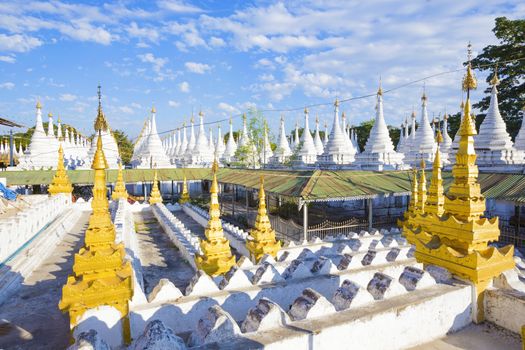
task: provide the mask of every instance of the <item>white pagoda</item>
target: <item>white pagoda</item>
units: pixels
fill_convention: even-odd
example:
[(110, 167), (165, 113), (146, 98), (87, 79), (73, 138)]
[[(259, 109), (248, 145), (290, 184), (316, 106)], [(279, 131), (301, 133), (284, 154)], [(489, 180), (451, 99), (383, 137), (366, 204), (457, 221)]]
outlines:
[(304, 114), (304, 127), (303, 132), (298, 145), (297, 146), (295, 164), (299, 166), (309, 166), (314, 165), (317, 161), (317, 149), (314, 143), (309, 127), (309, 116), (308, 111), (305, 107)]
[(336, 98), (334, 105), (334, 118), (331, 132), (327, 143), (324, 148), (324, 153), (319, 158), (319, 164), (323, 167), (338, 168), (347, 166), (354, 162), (356, 151), (353, 146), (349, 147), (339, 121), (339, 103)]
[(214, 159), (214, 150), (210, 148), (210, 145), (205, 132), (203, 121), (204, 115), (201, 110), (199, 113), (199, 132), (196, 139), (195, 144), (192, 150), (186, 153), (185, 162), (185, 167), (210, 167)]
[(143, 140), (138, 150), (134, 150), (135, 158), (132, 162), (132, 166), (135, 168), (168, 168), (172, 167), (170, 160), (166, 153), (165, 149), (159, 136), (156, 125), (156, 110), (154, 106), (151, 110), (151, 116), (147, 123), (148, 127), (146, 128), (147, 134), (143, 136)]
[(237, 149), (237, 145), (235, 141), (233, 131), (232, 121), (230, 118), (229, 125), (229, 129), (228, 140), (225, 147), (224, 152), (223, 152), (221, 157), (219, 158), (223, 164), (228, 164), (234, 161), (235, 161), (235, 154)]
[(510, 136), (507, 132), (505, 123), (500, 113), (498, 104), (497, 87), (499, 80), (496, 71), (490, 82), (492, 86), (491, 91), (490, 104), (485, 118), (480, 126), (478, 135), (475, 136), (475, 148), (477, 156), (476, 162), (479, 168), (492, 168), (499, 167), (503, 170), (507, 170), (514, 165), (521, 165), (524, 161), (524, 152), (515, 149)]
[(368, 170), (375, 170), (377, 171), (399, 169), (404, 168), (404, 164), (403, 161), (404, 155), (395, 151), (394, 146), (390, 137), (387, 125), (385, 121), (383, 111), (382, 89), (380, 85), (377, 94), (376, 115), (375, 122), (370, 132), (364, 151), (356, 155), (355, 166), (361, 169)]
[(288, 162), (292, 154), (292, 151), (289, 145), (288, 140), (286, 134), (285, 127), (284, 116), (281, 116), (280, 123), (279, 136), (276, 148), (273, 153), (273, 157), (270, 160), (272, 164), (282, 164)]
[(324, 145), (320, 137), (319, 124), (319, 120), (317, 116), (316, 117), (316, 128), (314, 138), (314, 142), (317, 153), (317, 155), (322, 155), (324, 151)]
[(420, 122), (415, 136), (411, 141), (410, 150), (409, 154), (405, 154), (405, 163), (418, 168), (422, 159), (428, 166), (432, 166), (435, 153), (437, 146), (432, 128), (428, 119), (427, 108), (427, 98), (424, 92), (421, 99), (422, 101), (422, 112)]

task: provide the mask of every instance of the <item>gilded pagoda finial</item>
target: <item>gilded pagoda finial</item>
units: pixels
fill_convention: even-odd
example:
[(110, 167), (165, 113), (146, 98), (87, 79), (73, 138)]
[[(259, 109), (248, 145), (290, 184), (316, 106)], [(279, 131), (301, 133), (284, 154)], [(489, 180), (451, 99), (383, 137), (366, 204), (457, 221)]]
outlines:
[(128, 194), (125, 185), (122, 168), (122, 161), (118, 161), (118, 167), (117, 180), (115, 184), (114, 190), (112, 193), (112, 198), (113, 200), (126, 199), (128, 198)]
[(498, 75), (498, 65), (497, 62), (494, 69), (494, 73), (493, 76), (490, 81), (490, 84), (493, 86), (497, 86), (500, 82)]
[(157, 169), (155, 169), (154, 174), (154, 176), (152, 188), (150, 193), (149, 204), (152, 205), (160, 203), (162, 203), (162, 197), (159, 189), (158, 182)]
[(64, 152), (61, 143), (58, 150), (58, 160), (57, 169), (53, 178), (52, 182), (49, 186), (48, 190), (49, 194), (54, 195), (61, 193), (70, 194), (72, 193), (73, 189), (66, 172), (64, 165)]
[(195, 257), (196, 264), (198, 268), (203, 270), (211, 276), (215, 276), (223, 274), (230, 270), (235, 264), (235, 256), (232, 255), (228, 239), (224, 235), (222, 225), (220, 218), (220, 206), (218, 198), (217, 167), (214, 161), (213, 172), (213, 178), (210, 190), (210, 197), (209, 220), (205, 232), (206, 239), (200, 239), (200, 247), (203, 254)]
[(95, 131), (107, 131), (109, 127), (106, 119), (102, 109), (101, 96), (101, 87), (99, 83), (98, 88), (98, 105), (97, 116), (94, 123), (94, 127)]
[(336, 98), (334, 103), (334, 107), (337, 107), (335, 108), (339, 107), (339, 101), (337, 97)]
[(185, 173), (183, 176), (182, 192), (178, 202), (181, 205), (190, 201), (190, 197), (187, 185), (187, 181)]
[(471, 63), (472, 55), (472, 46), (470, 42), (469, 41), (467, 52), (467, 56), (468, 60), (467, 65), (467, 70), (465, 75), (463, 79), (462, 85), (463, 91), (467, 91), (467, 99), (469, 96), (469, 91), (471, 90), (475, 90), (477, 87), (477, 81), (473, 72), (472, 71)]
[(259, 201), (259, 205), (256, 220), (253, 228), (250, 232), (250, 239), (248, 239), (246, 244), (247, 248), (250, 252), (251, 259), (254, 263), (258, 263), (262, 257), (266, 254), (276, 257), (278, 252), (281, 248), (281, 242), (277, 241), (275, 236), (275, 232), (272, 228), (267, 214), (264, 185), (264, 177), (260, 176)]
[(382, 84), (382, 80), (380, 75), (379, 82), (379, 87), (377, 93), (378, 96), (382, 96), (383, 95)]

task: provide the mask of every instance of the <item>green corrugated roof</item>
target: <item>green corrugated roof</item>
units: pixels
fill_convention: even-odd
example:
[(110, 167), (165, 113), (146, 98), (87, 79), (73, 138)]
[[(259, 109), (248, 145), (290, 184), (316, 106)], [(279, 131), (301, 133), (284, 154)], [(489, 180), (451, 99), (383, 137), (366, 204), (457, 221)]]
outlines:
[[(327, 171), (323, 170), (305, 171), (257, 170), (243, 169), (221, 168), (218, 173), (219, 182), (238, 185), (258, 189), (260, 176), (264, 175), (266, 191), (275, 194), (310, 201), (334, 200), (348, 198), (367, 198), (385, 195), (396, 195), (408, 193), (411, 187), (411, 171), (387, 171), (381, 172), (345, 170), (337, 171)], [(480, 173), (479, 180), (483, 194), (487, 197), (519, 203), (525, 203), (525, 174)], [(9, 185), (49, 184), (55, 171), (8, 171), (0, 173), (0, 177), (6, 177)], [(159, 180), (168, 181), (181, 181), (185, 175), (188, 180), (211, 180), (211, 169), (187, 168), (185, 169), (158, 169)], [(124, 179), (127, 183), (152, 181), (154, 170), (150, 169), (125, 169), (124, 174)], [(73, 184), (91, 184), (93, 180), (93, 170), (76, 170), (67, 172)], [(453, 180), (451, 172), (443, 172), (444, 186), (447, 190)], [(107, 182), (115, 182), (117, 170), (107, 170)], [(430, 181), (431, 172), (427, 171), (427, 180)]]

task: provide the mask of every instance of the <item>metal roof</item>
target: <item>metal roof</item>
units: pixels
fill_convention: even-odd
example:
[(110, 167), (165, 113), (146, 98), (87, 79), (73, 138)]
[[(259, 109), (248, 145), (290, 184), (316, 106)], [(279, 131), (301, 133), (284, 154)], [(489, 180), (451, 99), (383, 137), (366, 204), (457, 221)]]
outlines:
[[(258, 190), (260, 176), (264, 176), (266, 191), (275, 195), (281, 195), (305, 202), (312, 202), (372, 198), (380, 196), (400, 195), (409, 194), (411, 186), (411, 176), (410, 171), (387, 171), (381, 172), (345, 170), (337, 171), (314, 170), (300, 171), (260, 170), (221, 168), (218, 173), (219, 182), (227, 184), (233, 184)], [(525, 174), (479, 173), (479, 180), (483, 194), (488, 198), (511, 201), (525, 206)], [(7, 185), (50, 184), (54, 171), (49, 170), (43, 171), (9, 171), (0, 173), (0, 177), (7, 177)], [(188, 180), (211, 180), (211, 169), (195, 168), (184, 169), (158, 169), (158, 176), (161, 181), (181, 181), (185, 175)], [(128, 183), (149, 182), (153, 180), (154, 169), (125, 169), (124, 174), (124, 180)], [(73, 184), (93, 184), (93, 170), (74, 170), (67, 173)], [(451, 172), (442, 172), (445, 190), (449, 187), (453, 180)], [(116, 182), (117, 170), (107, 170), (107, 182)], [(427, 171), (427, 181), (430, 181), (431, 172)]]

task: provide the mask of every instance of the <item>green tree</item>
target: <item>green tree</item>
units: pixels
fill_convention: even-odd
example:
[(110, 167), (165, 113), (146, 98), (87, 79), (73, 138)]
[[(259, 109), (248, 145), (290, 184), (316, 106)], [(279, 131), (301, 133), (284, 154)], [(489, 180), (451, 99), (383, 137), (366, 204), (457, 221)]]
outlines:
[(128, 164), (130, 163), (133, 152), (133, 144), (130, 140), (127, 134), (126, 134), (121, 130), (113, 130), (112, 132), (114, 136), (118, 146), (121, 159), (124, 164)]
[(360, 150), (364, 150), (365, 145), (368, 138), (371, 130), (373, 126), (375, 123), (375, 119), (371, 119), (371, 120), (361, 122), (359, 126), (355, 127), (355, 130), (357, 138), (358, 143)]
[[(239, 146), (235, 154), (236, 162), (233, 164), (236, 166), (257, 168), (260, 164), (259, 155), (263, 153), (264, 141), (264, 129), (268, 130), (267, 124), (262, 112), (254, 108), (250, 108), (246, 116), (247, 120), (247, 129), (250, 139), (249, 145)], [(272, 143), (272, 136), (269, 132), (270, 143)]]
[[(496, 62), (500, 62), (498, 68), (498, 73), (500, 80), (498, 87), (499, 108), (506, 123), (508, 131), (513, 139), (519, 130), (523, 114), (518, 112), (525, 106), (525, 60), (505, 62), (513, 59), (525, 57), (525, 19), (520, 19), (512, 20), (505, 17), (499, 17), (495, 19), (495, 25), (493, 32), (500, 42), (498, 45), (491, 45), (487, 46), (483, 49), (482, 53), (472, 60), (473, 67), (482, 71), (491, 71), (494, 69)], [(489, 94), (479, 102), (473, 105), (483, 111), (488, 110), (490, 99), (490, 88), (484, 91)], [(490, 73), (487, 78), (488, 83), (492, 77)], [(484, 113), (480, 116), (484, 117)]]

